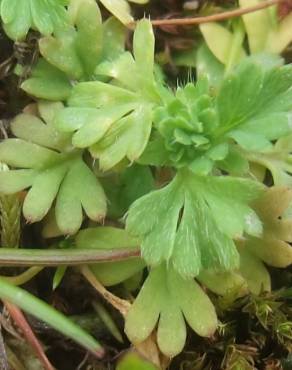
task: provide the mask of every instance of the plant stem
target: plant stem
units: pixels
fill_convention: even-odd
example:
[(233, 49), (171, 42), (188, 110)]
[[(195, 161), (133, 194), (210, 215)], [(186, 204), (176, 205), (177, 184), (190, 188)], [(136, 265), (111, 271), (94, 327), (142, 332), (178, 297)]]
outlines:
[(89, 268), (88, 266), (81, 266), (80, 269), (81, 274), (85, 277), (88, 282), (101, 294), (103, 298), (119, 311), (123, 316), (126, 316), (131, 306), (131, 304), (126, 300), (124, 300), (116, 296), (107, 290), (97, 279), (93, 273)]
[(22, 285), (29, 281), (41, 271), (45, 268), (43, 267), (37, 266), (33, 266), (22, 273), (18, 275), (14, 276), (0, 276), (0, 278), (4, 279), (5, 280), (11, 284), (16, 285)]
[(36, 355), (39, 359), (43, 366), (47, 370), (54, 370), (53, 366), (48, 359), (42, 347), (42, 346), (29, 325), (25, 317), (19, 308), (7, 301), (4, 301), (4, 303), (14, 321), (22, 331), (24, 337), (34, 350)]
[(47, 250), (37, 249), (22, 249), (0, 248), (0, 265), (3, 266), (48, 266), (46, 267), (65, 265), (71, 266), (85, 264), (94, 264), (100, 262), (104, 262), (117, 261), (140, 256), (140, 252), (139, 248), (129, 248), (109, 250), (85, 249), (51, 249)]
[[(244, 8), (240, 8), (233, 10), (220, 13), (208, 16), (189, 18), (184, 18), (162, 19), (152, 20), (151, 22), (153, 26), (172, 25), (193, 25), (207, 23), (224, 20), (241, 16), (245, 14), (252, 13), (280, 3), (286, 0), (268, 0), (258, 4), (254, 6)], [(128, 26), (132, 26), (137, 22), (132, 22)]]

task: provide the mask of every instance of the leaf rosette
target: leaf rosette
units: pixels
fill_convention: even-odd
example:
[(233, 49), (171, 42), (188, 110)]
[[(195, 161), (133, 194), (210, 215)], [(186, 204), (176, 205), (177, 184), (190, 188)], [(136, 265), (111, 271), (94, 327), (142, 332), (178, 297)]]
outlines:
[(247, 58), (234, 69), (226, 75), (217, 92), (210, 90), (206, 79), (201, 79), (196, 86), (189, 84), (184, 88), (178, 90), (174, 99), (170, 98), (165, 106), (157, 108), (155, 115), (155, 131), (139, 162), (144, 164), (159, 165), (170, 165), (176, 168), (189, 167), (194, 173), (206, 175), (216, 168), (232, 174), (243, 175), (248, 172), (249, 152), (265, 153), (272, 149), (274, 141), (291, 134), (292, 84), (292, 65), (280, 66), (263, 66), (259, 60)]
[(10, 171), (0, 173), (0, 192), (7, 194), (15, 193), (31, 187), (25, 198), (23, 206), (23, 213), (28, 222), (40, 221), (46, 215), (56, 199), (55, 206), (55, 213), (58, 227), (65, 234), (74, 234), (80, 227), (83, 219), (82, 208), (90, 219), (97, 221), (103, 220), (106, 212), (106, 201), (104, 192), (98, 180), (83, 159), (83, 151), (72, 147), (70, 141), (70, 135), (57, 132), (52, 124), (57, 111), (63, 109), (63, 105), (59, 103), (49, 103), (43, 102), (38, 105), (39, 113), (41, 118), (29, 113), (24, 113), (16, 117), (11, 126), (12, 132), (17, 138), (8, 139), (0, 144), (0, 160), (14, 168)]
[(195, 85), (189, 84), (182, 88), (178, 88), (175, 99), (174, 99), (164, 107), (160, 107), (155, 110), (154, 118), (155, 126), (162, 138), (160, 145), (162, 145), (168, 153), (166, 157), (171, 164), (177, 168), (188, 167), (192, 169), (195, 173), (205, 174), (209, 173), (213, 166), (215, 161), (219, 161), (224, 160), (228, 153), (228, 143), (214, 143), (212, 136), (212, 132), (218, 125), (218, 116), (214, 105), (213, 98), (209, 93), (208, 80), (202, 79)]

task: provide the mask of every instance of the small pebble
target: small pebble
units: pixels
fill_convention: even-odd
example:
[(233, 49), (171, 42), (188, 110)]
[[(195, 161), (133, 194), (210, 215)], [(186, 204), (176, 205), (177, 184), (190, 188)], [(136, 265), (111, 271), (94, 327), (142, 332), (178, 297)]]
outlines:
[(188, 11), (197, 10), (199, 6), (199, 1), (197, 0), (193, 1), (188, 1), (183, 4), (183, 9)]

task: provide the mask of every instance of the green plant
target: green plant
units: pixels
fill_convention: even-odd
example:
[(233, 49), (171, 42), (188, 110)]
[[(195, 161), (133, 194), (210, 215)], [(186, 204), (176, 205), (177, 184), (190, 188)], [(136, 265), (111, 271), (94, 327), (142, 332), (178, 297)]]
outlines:
[(68, 18), (64, 6), (69, 1), (63, 0), (31, 0), (27, 1), (25, 0), (17, 1), (1, 0), (1, 16), (5, 30), (9, 36), (14, 40), (20, 40), (25, 38), (30, 28), (37, 30), (44, 35), (51, 35), (55, 30), (60, 29), (66, 25), (68, 21)]
[[(24, 215), (28, 222), (35, 222), (40, 220), (47, 214), (56, 196), (56, 216), (57, 224), (64, 234), (72, 234), (80, 228), (82, 221), (82, 206), (89, 217), (97, 221), (104, 218), (106, 211), (106, 201), (103, 189), (94, 175), (82, 159), (83, 152), (70, 147), (70, 138), (65, 134), (56, 131), (52, 122), (57, 111), (62, 108), (62, 104), (56, 103), (40, 103), (38, 107), (41, 115), (46, 122), (30, 114), (19, 115), (12, 124), (12, 130), (17, 139), (8, 139), (1, 144), (1, 156), (5, 163), (22, 170), (12, 170), (6, 173), (1, 172), (1, 191), (5, 193), (14, 193), (31, 186), (30, 190), (25, 199), (23, 206)], [(86, 179), (86, 188), (77, 182)]]
[[(55, 101), (66, 100), (69, 96), (75, 80), (86, 80), (94, 78), (97, 64), (107, 59), (111, 60), (118, 56), (124, 49), (125, 35), (125, 31), (122, 26), (117, 20), (110, 18), (102, 24), (100, 12), (94, 0), (87, 0), (86, 2), (76, 1), (71, 1), (68, 7), (68, 24), (61, 29), (55, 31), (54, 35), (50, 35), (40, 38), (39, 43), (40, 52), (42, 56), (32, 71), (32, 76), (22, 83), (22, 88), (28, 93), (38, 98)], [(88, 20), (92, 26), (88, 28)]]
[[(273, 7), (262, 9), (255, 12), (243, 15), (241, 19), (229, 20), (224, 23), (214, 22), (202, 23), (199, 27), (203, 37), (203, 41), (195, 49), (174, 55), (178, 64), (197, 68), (198, 75), (203, 74), (207, 75), (213, 86), (217, 86), (220, 82), (225, 71), (229, 70), (248, 55), (253, 55), (268, 63), (281, 62), (279, 56), (292, 41), (292, 16), (289, 14), (281, 20), (277, 13), (277, 5)], [(242, 10), (253, 6), (260, 5), (261, 0), (240, 0), (239, 5)]]
[(0, 291), (1, 298), (13, 303), (28, 312), (33, 312), (34, 316), (45, 321), (50, 325), (74, 340), (78, 342), (98, 357), (103, 357), (103, 349), (95, 339), (84, 331), (77, 325), (75, 324), (64, 315), (58, 312), (49, 305), (35, 297), (21, 288), (11, 285), (4, 280), (1, 280), (0, 285)]
[(100, 0), (100, 1), (103, 5), (105, 7), (121, 21), (122, 23), (126, 25), (133, 22), (135, 20), (134, 19), (131, 14), (131, 10), (129, 5), (128, 2), (130, 2), (138, 4), (145, 4), (150, 0), (128, 0), (130, 1), (124, 0), (117, 0), (114, 4), (112, 1), (108, 0)]
[[(222, 296), (234, 290), (238, 296), (251, 292), (257, 294), (271, 289), (270, 275), (264, 264), (285, 268), (292, 262), (291, 243), (291, 157), (292, 65), (284, 65), (281, 58), (267, 52), (280, 52), (290, 40), (286, 20), (266, 37), (256, 40), (251, 27), (252, 19), (247, 15), (231, 24), (232, 32), (218, 24), (207, 24), (200, 27), (206, 42), (199, 50), (197, 60), (198, 80), (173, 89), (168, 86), (163, 73), (155, 63), (155, 42), (151, 22), (145, 19), (138, 22), (134, 32), (132, 53), (125, 50), (125, 29), (113, 17), (102, 23), (99, 8), (94, 0), (75, 0), (54, 3), (55, 7), (47, 9), (48, 1), (43, 2), (37, 13), (40, 19), (47, 19), (47, 24), (38, 24), (35, 19), (35, 1), (20, 4), (30, 4), (24, 26), (6, 0), (1, 1), (1, 14), (6, 31), (14, 40), (24, 37), (30, 26), (42, 34), (39, 43), (41, 56), (22, 88), (36, 99), (36, 104), (29, 107), (11, 122), (13, 136), (0, 142), (0, 161), (9, 166), (10, 170), (0, 172), (0, 194), (25, 193), (23, 213), (27, 222), (44, 222), (44, 235), (64, 237), (72, 235), (68, 242), (70, 248), (114, 252), (129, 251), (124, 260), (100, 262), (92, 261), (89, 269), (81, 268), (83, 275), (115, 306), (124, 305), (120, 311), (125, 315), (125, 331), (132, 342), (138, 346), (155, 330), (160, 351), (171, 358), (183, 349), (186, 338), (186, 321), (195, 332), (204, 337), (211, 337), (218, 326), (215, 308), (204, 288)], [(119, 284), (139, 291), (133, 304), (119, 300), (103, 287)], [(13, 289), (0, 282), (0, 297), (12, 300)], [(248, 55), (242, 46), (247, 31), (250, 54), (264, 50), (264, 55)], [(281, 36), (281, 49), (270, 45), (277, 32)], [(269, 170), (274, 186), (269, 188), (263, 177)], [(271, 27), (267, 9), (256, 15), (267, 20), (267, 28)], [(126, 23), (131, 22), (127, 11), (118, 17)], [(103, 4), (116, 14), (120, 8), (112, 9), (112, 3), (104, 0)], [(56, 285), (62, 278), (66, 270), (57, 270)], [(213, 44), (214, 33), (219, 38), (220, 44)], [(142, 276), (146, 266), (148, 275), (143, 283)], [(98, 227), (99, 222), (107, 223), (109, 216), (111, 224)], [(127, 10), (127, 3), (121, 0), (119, 4)], [(30, 311), (32, 306), (28, 303), (24, 308)], [(61, 29), (58, 22), (61, 18), (64, 22)], [(70, 250), (66, 256), (70, 266)], [(139, 246), (141, 256), (135, 253)]]
[(125, 356), (121, 360), (117, 367), (117, 370), (125, 370), (130, 368), (133, 370), (157, 370), (157, 367), (148, 362), (142, 358), (138, 355), (134, 353), (130, 353)]

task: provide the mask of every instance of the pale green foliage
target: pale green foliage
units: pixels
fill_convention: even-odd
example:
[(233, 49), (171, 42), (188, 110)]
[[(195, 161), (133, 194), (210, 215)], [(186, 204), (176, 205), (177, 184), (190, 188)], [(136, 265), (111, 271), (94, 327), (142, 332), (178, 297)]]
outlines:
[(240, 24), (234, 27), (233, 32), (228, 30), (227, 28), (219, 24), (215, 23), (206, 23), (199, 26), (207, 45), (218, 60), (228, 68), (244, 59), (246, 55), (246, 53), (242, 45), (244, 37), (244, 32)]
[(125, 330), (127, 335), (133, 343), (140, 343), (148, 337), (158, 322), (157, 337), (157, 342), (160, 349), (167, 356), (172, 357), (179, 353), (183, 348), (186, 338), (186, 329), (185, 320), (198, 335), (209, 337), (214, 333), (217, 325), (217, 320), (215, 310), (211, 302), (206, 294), (195, 281), (182, 278), (173, 268), (167, 268), (164, 263), (160, 266), (152, 269), (140, 292), (126, 318)]
[[(283, 19), (279, 20), (276, 13), (276, 9), (274, 6), (273, 9), (269, 8), (264, 9), (244, 15), (242, 17), (244, 28), (237, 23), (231, 22), (232, 28), (224, 26), (218, 23), (208, 23), (200, 25), (199, 27), (205, 41), (214, 56), (228, 69), (233, 65), (236, 64), (244, 58), (246, 54), (243, 46), (244, 34), (246, 30), (248, 40), (249, 52), (251, 54), (265, 53), (280, 54), (292, 42), (292, 15), (290, 14)], [(239, 3), (242, 9), (260, 4), (261, 0), (240, 0)]]
[(56, 128), (62, 132), (74, 132), (72, 142), (75, 147), (84, 148), (89, 147), (92, 156), (99, 159), (101, 169), (108, 170), (120, 162), (123, 158), (127, 158), (132, 162), (139, 158), (144, 150), (150, 135), (152, 123), (152, 109), (160, 100), (156, 87), (153, 71), (154, 65), (154, 38), (150, 22), (144, 20), (138, 23), (134, 36), (134, 59), (130, 53), (124, 53), (118, 58), (113, 61), (106, 62), (97, 68), (96, 73), (106, 75), (114, 79), (116, 84), (107, 84), (99, 81), (78, 83), (75, 87), (68, 102), (70, 107), (64, 109), (56, 118)]
[[(233, 271), (217, 272), (203, 270), (197, 278), (206, 288), (215, 293), (223, 296), (232, 294), (236, 298), (245, 295), (250, 292), (254, 294), (258, 294), (270, 291), (271, 289), (271, 280), (270, 275), (261, 258), (257, 257), (257, 252), (251, 249), (247, 249), (244, 243), (239, 240), (235, 241), (238, 249), (240, 263), (238, 269)], [(277, 249), (274, 253), (282, 253), (282, 250)], [(279, 255), (279, 259), (285, 257), (285, 252), (283, 256)]]
[[(276, 9), (263, 9), (252, 14), (247, 14), (243, 16), (243, 19), (248, 37), (250, 53), (257, 53), (265, 51), (280, 54), (289, 44), (292, 40), (292, 15), (290, 14), (286, 16), (283, 20), (279, 21), (276, 14)], [(242, 8), (248, 7), (259, 4), (261, 0), (240, 0), (239, 3)]]
[(25, 37), (30, 28), (37, 30), (44, 35), (49, 35), (57, 30), (67, 26), (69, 20), (64, 6), (65, 2), (64, 0), (1, 0), (0, 7), (1, 16), (4, 26), (4, 28), (9, 37), (15, 40), (21, 40)]
[(248, 290), (254, 294), (259, 294), (265, 291), (270, 291), (271, 287), (271, 278), (265, 264), (276, 267), (281, 268), (291, 265), (292, 261), (292, 249), (289, 243), (292, 239), (292, 218), (284, 215), (291, 204), (292, 196), (292, 190), (286, 187), (271, 187), (263, 195), (252, 204), (253, 208), (261, 220), (263, 227), (262, 235), (245, 235), (245, 238), (239, 239), (236, 242), (240, 256), (240, 265), (237, 271), (222, 273), (216, 273), (203, 270), (197, 278), (212, 291), (218, 294), (227, 294), (232, 291), (239, 295), (244, 295)]
[(254, 208), (261, 219), (263, 223), (263, 235), (260, 237), (248, 237), (244, 245), (247, 250), (269, 265), (276, 267), (286, 267), (292, 264), (292, 249), (289, 244), (292, 240), (292, 221), (291, 217), (285, 217), (285, 212), (291, 204), (292, 198), (292, 190), (286, 187), (273, 187), (268, 190), (265, 195), (255, 202)]
[(38, 98), (43, 99), (55, 101), (59, 101), (66, 100), (69, 96), (71, 92), (72, 87), (69, 79), (66, 74), (62, 72), (57, 68), (53, 66), (43, 59), (40, 59), (36, 65), (33, 69), (30, 77), (22, 83), (21, 87), (25, 92)]
[(178, 272), (185, 276), (195, 276), (203, 269), (209, 269), (217, 271), (230, 270), (238, 267), (239, 258), (232, 238), (242, 235), (243, 231), (253, 234), (259, 234), (261, 230), (261, 225), (255, 213), (248, 207), (248, 203), (260, 195), (262, 188), (260, 184), (247, 180), (228, 177), (212, 177), (196, 176), (190, 173), (183, 172), (178, 174), (170, 184), (160, 190), (152, 192), (137, 200), (130, 208), (127, 220), (127, 230), (132, 234), (144, 238), (141, 245), (142, 255), (147, 263), (154, 266), (165, 260), (170, 261)]
[[(131, 14), (131, 9), (129, 4), (128, 1), (124, 0), (114, 0), (116, 1), (108, 0), (100, 0), (100, 1), (104, 6), (106, 8), (116, 17), (124, 24), (126, 25), (134, 21), (134, 20)], [(140, 4), (145, 4), (150, 0), (129, 0), (129, 2)]]
[(85, 76), (89, 77), (92, 75), (101, 53), (102, 43), (102, 22), (99, 9), (94, 0), (75, 1), (70, 2), (69, 11), (72, 25), (56, 32), (54, 37), (50, 36), (42, 38), (39, 42), (40, 51), (47, 61), (65, 73), (70, 77), (74, 79), (79, 79)]
[[(281, 268), (291, 263), (291, 221), (287, 216), (291, 194), (290, 189), (268, 190), (263, 184), (266, 169), (270, 170), (275, 184), (291, 185), (292, 164), (291, 157), (292, 65), (283, 66), (283, 61), (277, 56), (257, 55), (247, 58), (244, 47), (245, 27), (251, 53), (263, 51), (279, 52), (291, 39), (290, 15), (278, 25), (274, 13), (266, 10), (244, 16), (243, 20), (232, 20), (227, 27), (211, 23), (200, 27), (206, 42), (199, 49), (195, 60), (190, 60), (194, 55), (194, 50), (183, 56), (191, 66), (197, 65), (198, 80), (172, 90), (164, 85), (162, 73), (155, 64), (154, 36), (150, 20), (137, 21), (133, 42), (133, 52), (125, 51), (125, 27), (112, 17), (103, 23), (96, 0), (18, 0), (2, 0), (0, 10), (6, 33), (15, 40), (23, 39), (31, 27), (41, 33), (39, 44), (41, 56), (22, 88), (32, 96), (54, 102), (39, 101), (36, 109), (31, 107), (12, 121), (11, 128), (14, 137), (0, 142), (0, 160), (11, 167), (10, 171), (0, 173), (0, 194), (24, 193), (23, 213), (28, 222), (35, 222), (47, 218), (44, 235), (51, 237), (76, 233), (74, 247), (96, 250), (96, 254), (127, 249), (134, 252), (141, 245), (141, 257), (91, 265), (90, 269), (98, 281), (107, 286), (123, 283), (124, 290), (137, 290), (148, 264), (149, 273), (126, 318), (126, 333), (134, 344), (142, 342), (157, 328), (157, 344), (166, 356), (174, 356), (182, 350), (186, 337), (186, 321), (197, 334), (207, 337), (215, 332), (217, 320), (213, 305), (194, 277), (216, 294), (224, 295), (234, 290), (238, 296), (251, 292), (256, 294), (271, 289), (271, 278), (264, 263)], [(123, 23), (132, 23), (129, 5), (125, 0), (99, 1)], [(12, 290), (0, 282), (0, 296), (6, 298), (14, 292), (24, 297), (23, 301), (13, 301), (30, 312), (34, 303), (41, 317), (47, 309), (19, 291)], [(111, 227), (96, 227), (95, 223), (105, 218), (107, 210), (106, 195), (97, 177), (101, 177), (110, 201), (108, 218), (122, 227), (126, 213), (126, 229)], [(58, 268), (54, 278), (54, 286), (59, 285), (66, 268)], [(90, 219), (89, 228), (79, 230), (85, 214)], [(64, 333), (70, 333), (71, 328), (56, 319)], [(93, 342), (76, 331), (91, 350)], [(261, 21), (256, 35), (252, 17)], [(260, 176), (255, 169), (255, 163), (260, 166)], [(132, 0), (141, 4), (147, 0)], [(133, 284), (127, 284), (127, 279), (132, 279)]]
[(203, 76), (208, 78), (209, 83), (213, 88), (218, 86), (223, 79), (224, 71), (224, 65), (220, 63), (214, 55), (210, 50), (204, 42), (196, 52), (195, 64), (198, 77), (199, 79)]
[(23, 83), (21, 87), (30, 94), (43, 99), (59, 101), (60, 100), (66, 100), (70, 94), (73, 82), (76, 79), (87, 80), (93, 78), (94, 72), (97, 65), (105, 60), (116, 58), (124, 50), (125, 32), (121, 24), (113, 18), (109, 18), (106, 22), (102, 23), (99, 8), (94, 0), (85, 0), (79, 1), (74, 0), (70, 4), (68, 11), (70, 16), (71, 24), (55, 33), (55, 35), (41, 38), (39, 42), (40, 52), (45, 60), (41, 59), (32, 72), (32, 76)]
[(240, 251), (240, 274), (245, 280), (247, 284), (249, 291), (255, 294), (259, 294), (263, 292), (271, 291), (271, 278), (269, 273), (263, 262), (255, 255), (251, 252), (243, 248)]
[(82, 156), (82, 151), (70, 147), (70, 135), (56, 132), (52, 124), (56, 111), (63, 108), (61, 103), (40, 103), (39, 109), (42, 120), (34, 115), (25, 113), (18, 116), (12, 124), (12, 131), (17, 138), (4, 140), (0, 145), (0, 157), (3, 162), (17, 169), (0, 173), (0, 191), (7, 194), (11, 194), (22, 190), (31, 187), (24, 201), (23, 210), (25, 218), (30, 222), (40, 221), (48, 212), (56, 197), (56, 214), (57, 224), (64, 234), (70, 234), (75, 232), (80, 228), (82, 221), (82, 206), (89, 218), (98, 221), (104, 218), (106, 211), (106, 204), (104, 192), (96, 177), (84, 162)]
[(253, 203), (253, 207), (259, 216), (263, 226), (263, 230), (262, 235), (255, 236), (247, 235), (242, 239), (238, 239), (236, 242), (240, 256), (240, 266), (238, 271), (228, 272), (225, 276), (207, 271), (203, 271), (198, 278), (202, 282), (211, 290), (219, 294), (227, 294), (231, 290), (236, 291), (239, 296), (249, 291), (255, 294), (271, 290), (271, 278), (265, 264), (276, 267), (286, 267), (292, 264), (292, 249), (289, 243), (292, 239), (292, 221), (290, 216), (285, 217), (285, 212), (291, 204), (292, 196), (291, 189), (283, 187), (271, 187), (263, 195)]
[(249, 290), (248, 285), (246, 281), (242, 275), (236, 269), (235, 271), (221, 272), (221, 273), (203, 270), (197, 278), (201, 283), (211, 291), (219, 295), (224, 296), (234, 292), (237, 297), (242, 296), (247, 294)]
[[(245, 152), (244, 156), (251, 161), (257, 163), (270, 171), (275, 185), (285, 185), (290, 187), (292, 184), (292, 158), (291, 154), (292, 146), (292, 135), (287, 135), (287, 136), (280, 138), (271, 149), (261, 153), (254, 151), (249, 152)], [(291, 116), (289, 119), (291, 120)]]

